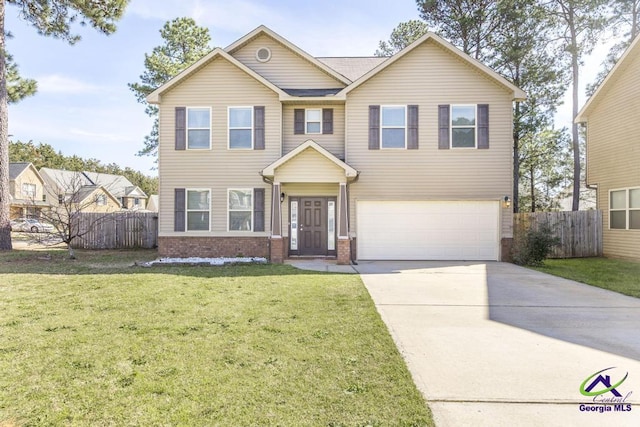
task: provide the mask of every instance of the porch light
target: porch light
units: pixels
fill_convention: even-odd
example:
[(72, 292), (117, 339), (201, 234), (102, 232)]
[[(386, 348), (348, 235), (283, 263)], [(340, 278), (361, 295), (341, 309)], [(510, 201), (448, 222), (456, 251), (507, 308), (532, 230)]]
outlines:
[(285, 198), (285, 196), (286, 196), (284, 192), (283, 191), (280, 195), (280, 199), (281, 203), (284, 202)]
[(511, 206), (511, 200), (509, 196), (507, 195), (505, 195), (503, 201), (503, 207), (506, 208), (510, 208)]

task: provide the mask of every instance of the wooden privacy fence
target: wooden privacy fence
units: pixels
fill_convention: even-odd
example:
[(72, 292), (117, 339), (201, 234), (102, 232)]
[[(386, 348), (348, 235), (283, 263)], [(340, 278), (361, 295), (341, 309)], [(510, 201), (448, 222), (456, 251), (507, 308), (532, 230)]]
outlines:
[(559, 239), (560, 243), (553, 248), (550, 258), (574, 258), (598, 256), (602, 256), (602, 212), (598, 210), (588, 210), (586, 211), (542, 212), (514, 214), (514, 243), (517, 247), (519, 241), (524, 238), (529, 229), (537, 229), (544, 224), (548, 225), (553, 235)]
[(152, 248), (157, 246), (158, 226), (157, 213), (151, 212), (125, 212), (103, 213), (83, 213), (79, 213), (79, 221), (78, 226), (82, 237), (74, 239), (72, 246), (76, 248), (92, 249)]

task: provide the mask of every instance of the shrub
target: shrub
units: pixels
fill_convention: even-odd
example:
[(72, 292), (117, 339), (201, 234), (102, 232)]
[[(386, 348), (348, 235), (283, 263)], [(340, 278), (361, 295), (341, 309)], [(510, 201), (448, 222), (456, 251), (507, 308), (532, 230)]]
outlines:
[(523, 239), (518, 239), (515, 245), (513, 253), (513, 262), (519, 265), (534, 266), (539, 266), (543, 265), (544, 261), (548, 256), (555, 245), (559, 244), (559, 238), (555, 237), (548, 225), (544, 224), (536, 228), (532, 228), (527, 231)]

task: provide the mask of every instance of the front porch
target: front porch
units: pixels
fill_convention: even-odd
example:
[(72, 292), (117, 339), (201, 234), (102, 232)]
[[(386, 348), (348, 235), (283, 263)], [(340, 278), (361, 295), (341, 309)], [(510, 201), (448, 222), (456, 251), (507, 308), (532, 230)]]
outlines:
[(351, 260), (351, 244), (349, 236), (347, 185), (358, 177), (358, 172), (337, 158), (313, 141), (309, 140), (263, 170), (262, 175), (272, 186), (270, 253), (271, 262), (280, 263), (292, 256), (323, 257), (335, 257), (338, 264), (349, 264)]

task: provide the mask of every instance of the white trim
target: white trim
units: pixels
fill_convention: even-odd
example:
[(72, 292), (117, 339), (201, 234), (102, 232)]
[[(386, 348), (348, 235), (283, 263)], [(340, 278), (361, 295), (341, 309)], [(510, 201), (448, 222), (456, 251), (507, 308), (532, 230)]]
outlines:
[[(328, 197), (326, 209), (327, 209), (327, 251), (333, 251), (337, 250), (336, 244), (337, 228), (337, 223), (336, 219), (338, 215), (337, 204), (337, 200)], [(333, 220), (333, 233), (331, 230), (331, 220)]]
[[(211, 188), (185, 188), (185, 232), (207, 232), (211, 231), (212, 214), (211, 201)], [(208, 208), (209, 206), (208, 213), (209, 217), (208, 226), (208, 230), (189, 230), (188, 225), (188, 213), (190, 212), (188, 208), (188, 195), (189, 191), (208, 192)], [(197, 212), (204, 212), (206, 211), (200, 210), (196, 210), (194, 209), (190, 211)]]
[[(640, 211), (640, 207), (636, 208), (631, 208), (630, 203), (631, 190), (640, 190), (640, 187), (625, 187), (623, 188), (609, 189), (608, 194), (607, 206), (608, 216), (609, 214), (608, 229), (611, 230), (640, 230), (635, 228), (630, 228), (630, 211)], [(625, 194), (625, 207), (623, 208), (612, 209), (611, 204), (611, 192), (619, 192), (624, 190)], [(625, 212), (625, 228), (611, 228), (611, 211), (616, 212)]]
[[(380, 137), (380, 150), (407, 150), (408, 126), (408, 105), (380, 105), (380, 115), (379, 119), (380, 123)], [(383, 129), (404, 129), (404, 147), (383, 147)], [(383, 110), (386, 108), (404, 108), (404, 126), (383, 126)]]
[[(253, 188), (227, 188), (226, 213), (227, 211), (227, 232), (237, 232), (242, 233), (253, 232), (254, 226), (254, 215), (253, 215), (255, 207), (255, 196)], [(237, 191), (250, 192), (251, 196), (251, 205), (248, 210), (250, 213), (250, 230), (230, 230), (230, 224), (229, 218), (230, 216), (230, 212), (247, 212), (247, 209), (236, 209), (232, 210), (230, 206), (229, 199), (230, 195), (232, 191)]]
[[(477, 104), (451, 104), (449, 114), (449, 131), (450, 139), (449, 143), (450, 149), (477, 149), (478, 143), (477, 139), (478, 137), (478, 123)], [(453, 129), (461, 129), (470, 128), (473, 126), (467, 125), (464, 126), (460, 125), (453, 126), (453, 107), (474, 107), (474, 123), (473, 127), (474, 133), (474, 147), (453, 147)]]
[[(254, 110), (255, 106), (227, 106), (227, 150), (254, 150)], [(251, 114), (250, 127), (237, 127), (231, 128), (230, 121), (230, 111), (233, 109), (249, 109)], [(250, 130), (251, 140), (250, 139), (251, 144), (250, 148), (243, 147), (241, 148), (234, 148), (230, 146), (231, 142), (231, 130)]]
[[(212, 108), (209, 106), (187, 106), (185, 113), (185, 150), (211, 150), (212, 144)], [(189, 128), (189, 111), (196, 109), (207, 109), (209, 112), (209, 128)], [(189, 130), (205, 130), (205, 129), (209, 131), (209, 143), (208, 147), (198, 148), (190, 148), (189, 143)]]
[[(314, 135), (318, 135), (322, 134), (323, 120), (323, 109), (321, 108), (310, 108), (306, 109), (305, 107), (305, 120), (304, 124), (305, 128), (305, 134)], [(317, 132), (309, 132), (307, 127), (308, 123), (310, 123), (309, 119), (308, 118), (308, 112), (310, 112), (311, 111), (319, 111), (320, 116), (319, 121), (319, 131)], [(310, 122), (315, 123), (315, 121)]]

